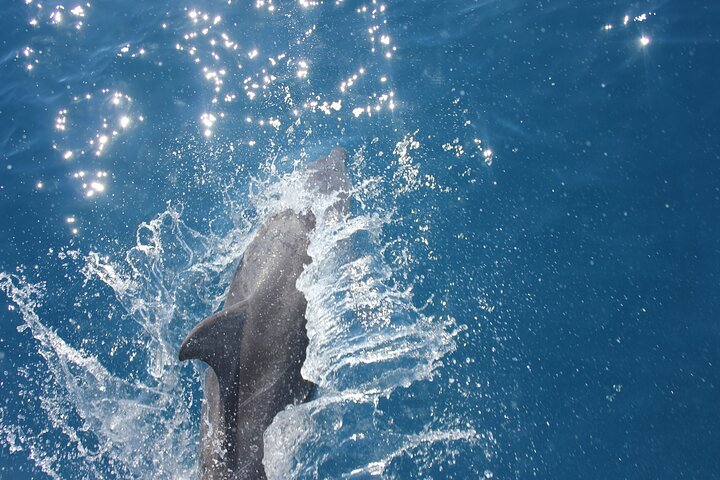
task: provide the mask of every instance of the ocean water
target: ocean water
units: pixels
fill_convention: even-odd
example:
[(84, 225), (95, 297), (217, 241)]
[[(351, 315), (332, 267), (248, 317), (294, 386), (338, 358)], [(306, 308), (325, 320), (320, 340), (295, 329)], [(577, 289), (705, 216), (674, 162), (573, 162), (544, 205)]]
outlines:
[[(302, 375), (321, 386), (311, 402), (282, 411), (265, 434), (265, 470), (273, 479), (720, 478), (720, 316), (720, 118), (720, 5), (712, 1), (487, 0), (469, 1), (297, 1), (77, 2), (5, 1), (0, 19), (0, 214), (0, 478), (92, 478), (197, 479), (202, 364), (177, 362), (177, 351), (188, 330), (220, 307), (239, 256), (265, 218), (282, 209), (313, 210), (319, 218), (308, 253), (314, 258), (297, 284), (308, 300), (309, 347)], [(352, 212), (346, 219), (322, 215), (329, 200), (302, 189), (298, 169), (338, 145), (348, 149)]]

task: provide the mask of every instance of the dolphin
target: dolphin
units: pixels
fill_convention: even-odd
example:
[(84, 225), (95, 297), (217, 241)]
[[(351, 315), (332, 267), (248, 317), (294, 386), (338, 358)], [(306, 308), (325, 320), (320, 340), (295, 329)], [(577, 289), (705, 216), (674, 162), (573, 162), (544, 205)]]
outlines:
[[(285, 210), (275, 215), (259, 228), (242, 256), (227, 294), (222, 310), (199, 323), (183, 341), (178, 354), (180, 360), (198, 359), (209, 365), (204, 385), (200, 448), (200, 475), (203, 480), (257, 480), (266, 478), (263, 466), (263, 434), (276, 415), (289, 405), (308, 401), (317, 386), (301, 376), (301, 369), (305, 360), (308, 341), (305, 316), (307, 301), (295, 285), (298, 278), (311, 259), (308, 254), (309, 236), (315, 225), (315, 216), (309, 211), (299, 214), (291, 210)], [(331, 207), (337, 212), (346, 212), (350, 184), (345, 171), (346, 151), (337, 148), (304, 169), (306, 187), (322, 194), (336, 194), (338, 198)]]

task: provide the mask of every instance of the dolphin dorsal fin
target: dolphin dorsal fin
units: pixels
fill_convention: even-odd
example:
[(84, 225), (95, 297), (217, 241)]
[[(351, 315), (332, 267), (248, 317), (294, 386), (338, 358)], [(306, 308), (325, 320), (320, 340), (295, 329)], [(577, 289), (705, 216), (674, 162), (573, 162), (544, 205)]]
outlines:
[(180, 348), (178, 356), (180, 361), (195, 359), (201, 360), (210, 366), (220, 378), (233, 371), (233, 367), (239, 356), (240, 336), (247, 317), (248, 301), (243, 301), (226, 308), (202, 321), (187, 335)]

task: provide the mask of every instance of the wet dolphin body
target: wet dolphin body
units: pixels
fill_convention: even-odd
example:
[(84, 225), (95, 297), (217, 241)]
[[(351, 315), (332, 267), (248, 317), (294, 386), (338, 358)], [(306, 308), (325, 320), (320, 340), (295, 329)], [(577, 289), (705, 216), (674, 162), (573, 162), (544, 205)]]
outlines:
[[(316, 386), (301, 377), (301, 368), (305, 359), (308, 343), (305, 314), (307, 303), (303, 293), (296, 288), (296, 282), (305, 265), (312, 261), (307, 252), (309, 236), (316, 223), (312, 212), (301, 214), (286, 210), (269, 219), (257, 232), (245, 251), (235, 274), (222, 310), (201, 322), (188, 334), (179, 351), (179, 360), (200, 359), (210, 366), (205, 380), (201, 432), (200, 470), (202, 479), (264, 479), (263, 456), (263, 434), (276, 415), (289, 404), (307, 401)], [(329, 155), (311, 164), (306, 171), (307, 186), (324, 194), (338, 193), (338, 200), (333, 207), (345, 210), (349, 183), (344, 168), (347, 152), (336, 147)]]

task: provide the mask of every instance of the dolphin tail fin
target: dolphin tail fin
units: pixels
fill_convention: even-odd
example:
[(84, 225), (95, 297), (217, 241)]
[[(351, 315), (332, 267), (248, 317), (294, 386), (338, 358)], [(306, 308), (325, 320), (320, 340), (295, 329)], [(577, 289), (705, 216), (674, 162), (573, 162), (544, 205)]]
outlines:
[(247, 302), (240, 302), (225, 309), (207, 318), (200, 323), (187, 335), (180, 348), (178, 355), (180, 361), (195, 359), (202, 360), (214, 369), (219, 378), (223, 376), (223, 366), (231, 365), (237, 353), (238, 345), (240, 340), (239, 335), (245, 322), (247, 309)]

